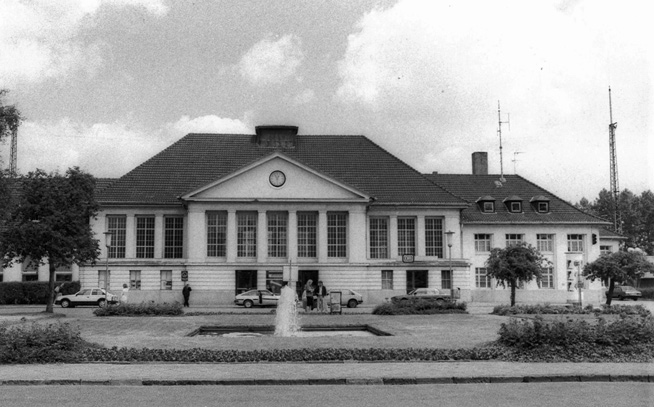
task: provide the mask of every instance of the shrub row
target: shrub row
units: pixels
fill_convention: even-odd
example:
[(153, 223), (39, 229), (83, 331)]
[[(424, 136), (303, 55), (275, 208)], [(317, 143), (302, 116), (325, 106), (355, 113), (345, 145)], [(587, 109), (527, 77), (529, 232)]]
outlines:
[[(50, 294), (49, 287), (49, 282), (41, 281), (39, 282), (36, 281), (32, 282), (0, 282), (0, 305), (29, 304), (46, 304), (49, 299)], [(77, 293), (80, 289), (80, 283), (76, 280), (71, 282), (56, 282), (55, 286), (63, 283), (62, 292), (63, 295)]]
[(639, 292), (640, 290), (642, 294), (642, 299), (647, 299), (654, 300), (654, 287), (648, 287), (646, 288), (638, 288)]
[(599, 317), (596, 324), (591, 324), (583, 320), (570, 319), (566, 321), (555, 321), (545, 322), (542, 317), (538, 316), (533, 320), (522, 319), (522, 320), (513, 319), (508, 323), (503, 323), (499, 331), (498, 344), (519, 349), (533, 349), (544, 346), (565, 348), (575, 345), (585, 345), (605, 347), (614, 347), (645, 345), (654, 345), (654, 317), (650, 316), (646, 317), (622, 315), (619, 319), (609, 323), (603, 318)]
[(96, 316), (175, 316), (184, 314), (182, 304), (176, 301), (171, 304), (165, 302), (163, 303), (155, 303), (153, 301), (148, 303), (142, 302), (138, 304), (130, 303), (124, 303), (95, 309), (93, 312)]
[(376, 315), (409, 315), (455, 313), (467, 313), (467, 304), (464, 302), (446, 302), (440, 303), (433, 301), (420, 300), (416, 301), (407, 301), (395, 303), (386, 303), (379, 305), (374, 308), (372, 313)]
[(499, 305), (494, 307), (492, 314), (500, 315), (535, 314), (608, 314), (620, 315), (619, 314), (648, 316), (652, 314), (650, 311), (641, 305), (628, 306), (628, 305), (613, 304), (609, 307), (604, 304), (599, 308), (595, 308), (591, 304), (583, 308), (575, 307), (569, 307), (561, 305), (551, 305), (547, 303), (543, 305), (539, 304), (521, 304), (512, 306), (506, 305)]

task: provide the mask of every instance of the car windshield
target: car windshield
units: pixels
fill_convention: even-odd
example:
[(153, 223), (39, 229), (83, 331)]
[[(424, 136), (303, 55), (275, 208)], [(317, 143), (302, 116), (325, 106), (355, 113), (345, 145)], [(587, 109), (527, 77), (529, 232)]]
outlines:
[(626, 290), (636, 290), (633, 287), (629, 286), (622, 286), (621, 289)]
[(240, 295), (245, 296), (257, 296), (258, 294), (257, 290), (252, 290), (245, 292), (240, 294)]

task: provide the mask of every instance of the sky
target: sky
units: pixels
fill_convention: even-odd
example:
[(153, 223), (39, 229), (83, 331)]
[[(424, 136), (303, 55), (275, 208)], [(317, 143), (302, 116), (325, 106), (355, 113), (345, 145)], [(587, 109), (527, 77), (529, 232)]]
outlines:
[[(253, 133), (256, 125), (278, 124), (299, 126), (299, 134), (362, 134), (421, 172), (471, 173), (471, 153), (488, 151), (490, 173), (519, 174), (569, 202), (596, 198), (602, 188), (610, 189), (609, 122), (609, 86), (611, 90), (613, 122), (617, 122), (616, 141), (619, 187), (638, 194), (654, 188), (654, 57), (649, 2), (623, 0), (493, 1), (325, 0), (320, 1), (218, 0), (3, 0), (0, 27), (0, 89), (10, 90), (3, 103), (16, 105), (25, 118), (18, 132), (18, 171), (24, 174), (37, 168), (63, 172), (74, 165), (99, 177), (120, 177), (190, 132)], [(0, 146), (4, 166), (9, 166), (9, 142)], [(500, 160), (500, 121), (503, 152)]]

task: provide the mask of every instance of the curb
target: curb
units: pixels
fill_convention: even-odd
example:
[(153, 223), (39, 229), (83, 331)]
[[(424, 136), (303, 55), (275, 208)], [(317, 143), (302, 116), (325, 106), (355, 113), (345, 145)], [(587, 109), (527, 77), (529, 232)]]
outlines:
[(114, 386), (204, 386), (208, 385), (237, 386), (251, 386), (255, 385), (276, 386), (303, 385), (407, 385), (430, 384), (467, 384), (534, 383), (563, 382), (645, 382), (654, 383), (654, 376), (648, 375), (543, 375), (541, 376), (508, 376), (486, 377), (424, 377), (356, 378), (293, 379), (256, 379), (212, 380), (195, 380), (191, 379), (177, 380), (135, 379), (117, 380), (56, 379), (52, 380), (0, 380), (0, 386), (32, 386), (55, 385), (91, 385)]

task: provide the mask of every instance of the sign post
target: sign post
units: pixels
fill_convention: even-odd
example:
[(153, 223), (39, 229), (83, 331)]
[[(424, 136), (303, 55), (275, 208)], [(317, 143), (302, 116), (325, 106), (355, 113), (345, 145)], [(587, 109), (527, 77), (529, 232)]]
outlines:
[(342, 315), (341, 300), (342, 296), (342, 292), (340, 291), (330, 291), (329, 295), (330, 299), (330, 313), (333, 314), (337, 313)]

